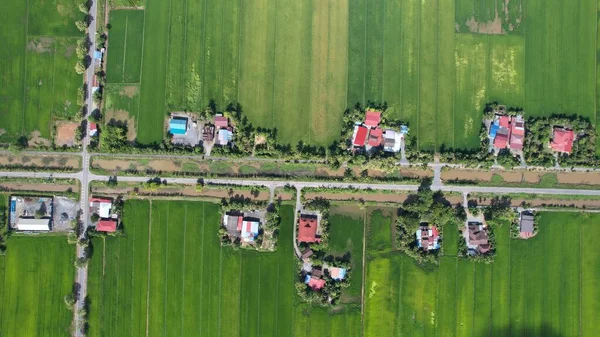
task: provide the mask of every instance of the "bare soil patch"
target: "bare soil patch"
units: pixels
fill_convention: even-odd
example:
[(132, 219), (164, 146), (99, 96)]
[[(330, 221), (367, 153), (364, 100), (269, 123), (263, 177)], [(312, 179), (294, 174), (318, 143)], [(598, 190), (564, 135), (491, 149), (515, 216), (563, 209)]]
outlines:
[(443, 181), (454, 180), (471, 180), (486, 181), (490, 181), (494, 173), (489, 172), (474, 170), (446, 170), (441, 172), (441, 178)]
[(68, 146), (75, 146), (75, 139), (77, 128), (80, 124), (75, 122), (58, 122), (56, 130), (56, 137), (55, 141), (56, 145), (61, 146), (65, 145)]
[(25, 183), (15, 182), (2, 182), (0, 185), (0, 190), (9, 191), (34, 191), (57, 192), (65, 192), (74, 191), (78, 190), (78, 186), (74, 185), (66, 185), (51, 183), (31, 183), (23, 182)]
[(130, 98), (133, 98), (139, 91), (139, 87), (137, 86), (123, 86), (119, 94), (122, 96), (126, 96)]
[(131, 160), (109, 160), (97, 158), (94, 158), (91, 165), (95, 168), (99, 168), (110, 171), (114, 171), (125, 170), (129, 168), (132, 163), (135, 164), (135, 161)]
[(318, 197), (324, 198), (330, 200), (357, 200), (361, 199), (365, 201), (380, 202), (388, 202), (401, 203), (405, 201), (408, 195), (409, 194), (378, 193), (380, 194), (362, 193), (338, 193), (316, 192), (311, 192), (303, 194), (306, 199), (314, 199)]
[(136, 137), (137, 137), (135, 123), (135, 118), (130, 116), (128, 112), (124, 110), (106, 110), (106, 120), (109, 121), (113, 119), (125, 123), (127, 126), (128, 131), (127, 134), (127, 140), (131, 142), (135, 141)]
[(256, 135), (255, 138), (255, 145), (260, 145), (266, 143), (266, 137), (263, 135)]
[(503, 178), (505, 182), (517, 183), (522, 182), (523, 176), (523, 172), (498, 172)]
[[(572, 200), (550, 199), (535, 199), (515, 198), (511, 198), (511, 206), (515, 207), (524, 205), (525, 204), (531, 205), (531, 207), (541, 208), (546, 207), (572, 207), (577, 208), (596, 209), (600, 208), (600, 200)], [(490, 204), (491, 198), (482, 199), (476, 198), (469, 198), (472, 200), (476, 200), (479, 205), (486, 205), (486, 206)]]
[(564, 184), (577, 184), (596, 185), (600, 185), (600, 172), (569, 172), (567, 173), (557, 173), (557, 178), (559, 183)]
[(294, 194), (285, 192), (276, 192), (275, 199), (287, 200), (293, 200), (295, 196)]
[(127, 186), (114, 187), (100, 186), (93, 186), (91, 189), (92, 193), (105, 194), (109, 195), (118, 194), (130, 194), (135, 192), (137, 196), (177, 196), (198, 197), (219, 198), (217, 199), (228, 198), (232, 196), (241, 196), (255, 200), (268, 200), (270, 196), (268, 191), (261, 191), (256, 199), (248, 190), (239, 190), (233, 189), (233, 193), (225, 189), (217, 189), (206, 187), (201, 191), (197, 191), (195, 186), (175, 187), (167, 187), (156, 190), (147, 190), (141, 187)]
[(54, 38), (46, 37), (38, 37), (28, 42), (26, 46), (27, 51), (32, 51), (36, 53), (47, 53), (53, 51)]
[(181, 168), (175, 164), (172, 160), (152, 160), (149, 162), (149, 166), (154, 170), (159, 171), (167, 171), (172, 172), (181, 170)]
[(479, 22), (472, 18), (466, 21), (467, 26), (472, 33), (489, 34), (495, 35), (496, 34), (502, 34), (504, 33), (502, 25), (502, 21), (499, 17), (496, 11), (496, 16), (494, 20), (487, 22)]
[(40, 131), (35, 131), (31, 132), (30, 136), (29, 147), (44, 146), (51, 146), (51, 142), (47, 139), (42, 137)]
[(524, 172), (523, 175), (523, 181), (529, 183), (537, 183), (541, 180), (540, 179), (541, 174), (537, 172)]

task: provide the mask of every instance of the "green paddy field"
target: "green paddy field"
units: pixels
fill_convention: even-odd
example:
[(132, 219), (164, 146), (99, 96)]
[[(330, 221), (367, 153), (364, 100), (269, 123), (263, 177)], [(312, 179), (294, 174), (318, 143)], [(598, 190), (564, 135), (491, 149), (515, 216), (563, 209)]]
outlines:
[(40, 0), (8, 0), (3, 5), (0, 15), (2, 26), (0, 33), (0, 111), (0, 142), (13, 141), (21, 135), (27, 135), (36, 130), (42, 138), (50, 139), (54, 121), (75, 116), (79, 109), (77, 102), (77, 93), (82, 84), (82, 76), (75, 72), (74, 67), (77, 61), (76, 48), (76, 40), (82, 35), (75, 26), (74, 22), (82, 19), (83, 15), (78, 8), (79, 1), (67, 0), (44, 1)]
[(596, 80), (597, 0), (582, 0), (577, 2), (532, 0), (463, 0), (335, 0), (325, 1), (259, 0), (235, 2), (212, 0), (148, 0), (144, 10), (112, 10), (108, 65), (108, 82), (139, 87), (139, 104), (126, 109), (136, 120), (138, 141), (142, 143), (160, 142), (163, 136), (163, 119), (169, 111), (199, 111), (213, 99), (219, 108), (238, 101), (256, 126), (278, 128), (281, 142), (294, 144), (300, 140), (312, 144), (327, 145), (339, 135), (342, 111), (358, 102), (388, 102), (390, 114), (409, 122), (420, 149), (430, 150), (442, 147), (471, 148), (478, 146), (482, 110), (486, 102), (497, 100), (511, 106), (523, 107), (529, 115), (545, 115), (553, 113), (576, 113), (596, 120), (596, 92), (600, 90)]
[(593, 323), (598, 317), (599, 304), (597, 300), (600, 277), (598, 266), (600, 255), (596, 247), (594, 237), (600, 233), (600, 216), (583, 213), (542, 213), (539, 235), (527, 241), (510, 239), (508, 224), (496, 228), (497, 254), (492, 264), (474, 263), (455, 256), (457, 247), (451, 239), (457, 237), (457, 229), (444, 227), (444, 255), (440, 260), (439, 266), (419, 266), (409, 257), (398, 254), (374, 250), (369, 251), (366, 275), (365, 298), (364, 336), (578, 336), (593, 336), (597, 334)]
[(71, 293), (75, 275), (75, 268), (73, 264), (75, 257), (75, 247), (68, 244), (65, 236), (45, 236), (40, 235), (31, 237), (19, 236), (13, 236), (7, 240), (7, 248), (6, 256), (0, 257), (0, 336), (41, 337), (66, 336), (70, 335), (73, 313), (66, 306), (63, 299), (66, 295)]

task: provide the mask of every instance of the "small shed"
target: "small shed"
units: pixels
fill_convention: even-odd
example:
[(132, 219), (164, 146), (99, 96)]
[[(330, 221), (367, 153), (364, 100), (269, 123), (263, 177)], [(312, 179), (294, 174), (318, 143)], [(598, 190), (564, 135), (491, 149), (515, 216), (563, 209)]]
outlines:
[(49, 225), (51, 220), (48, 218), (37, 219), (33, 218), (19, 218), (17, 221), (17, 230), (22, 231), (49, 231), (50, 229)]

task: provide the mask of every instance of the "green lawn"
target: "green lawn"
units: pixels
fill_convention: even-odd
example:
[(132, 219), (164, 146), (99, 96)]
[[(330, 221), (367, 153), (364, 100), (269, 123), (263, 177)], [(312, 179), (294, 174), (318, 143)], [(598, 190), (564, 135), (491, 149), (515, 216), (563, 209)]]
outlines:
[(0, 258), (0, 335), (5, 336), (69, 336), (73, 313), (66, 306), (63, 299), (67, 294), (71, 293), (75, 274), (73, 263), (75, 256), (75, 247), (68, 244), (65, 236), (40, 236), (12, 236), (7, 242), (8, 247), (6, 256)]
[(73, 118), (79, 110), (77, 104), (77, 90), (82, 84), (82, 77), (76, 74), (74, 67), (77, 61), (75, 52), (76, 40), (81, 34), (75, 26), (74, 22), (83, 18), (83, 14), (77, 8), (79, 2), (71, 0), (44, 1), (38, 0), (24, 1), (10, 0), (4, 5), (0, 18), (4, 24), (0, 36), (0, 42), (3, 47), (0, 53), (0, 127), (3, 131), (0, 141), (14, 141), (19, 135), (28, 135), (33, 131), (39, 131), (42, 137), (50, 139), (54, 120)]
[[(539, 236), (526, 241), (510, 239), (508, 224), (496, 228), (497, 254), (492, 264), (476, 263), (450, 255), (446, 246), (438, 266), (418, 266), (412, 258), (399, 254), (391, 253), (380, 255), (368, 261), (365, 295), (365, 336), (395, 336), (399, 335), (422, 336), (557, 336), (593, 336), (596, 330), (590, 321), (597, 317), (598, 270), (597, 265), (600, 255), (594, 245), (592, 237), (600, 231), (597, 226), (600, 216), (589, 214), (559, 212), (542, 214)], [(451, 240), (449, 228), (444, 228), (444, 246)]]

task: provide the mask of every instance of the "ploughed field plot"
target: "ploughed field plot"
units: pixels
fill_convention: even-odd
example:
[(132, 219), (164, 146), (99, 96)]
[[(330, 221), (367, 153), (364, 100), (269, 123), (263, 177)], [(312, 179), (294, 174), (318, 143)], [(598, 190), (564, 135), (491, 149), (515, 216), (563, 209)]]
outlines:
[(73, 264), (75, 256), (75, 247), (68, 244), (65, 236), (38, 236), (32, 237), (14, 236), (7, 240), (7, 255), (0, 258), (0, 336), (21, 336), (26, 337), (49, 336), (65, 336), (70, 335), (73, 313), (67, 307), (64, 301), (64, 297), (72, 292), (72, 288), (75, 277), (75, 268)]
[(38, 131), (41, 137), (49, 140), (55, 119), (65, 119), (75, 116), (79, 109), (77, 105), (77, 92), (82, 83), (82, 77), (75, 72), (74, 67), (77, 61), (76, 48), (76, 38), (82, 36), (73, 23), (83, 17), (77, 7), (80, 2), (71, 0), (47, 1), (34, 0), (28, 1), (8, 0), (0, 14), (3, 29), (0, 32), (0, 98), (0, 141), (14, 141), (18, 136), (27, 135), (34, 131)]
[(448, 242), (457, 237), (457, 229), (444, 227), (444, 253), (438, 266), (418, 266), (412, 258), (400, 254), (372, 251), (367, 263), (365, 290), (365, 336), (397, 336), (401, 335), (420, 336), (594, 336), (596, 332), (592, 322), (598, 318), (598, 264), (600, 256), (593, 239), (600, 231), (598, 224), (600, 217), (595, 214), (561, 213), (542, 213), (539, 235), (527, 241), (510, 239), (508, 224), (495, 228), (497, 251), (493, 264), (475, 263), (455, 256), (456, 245)]

